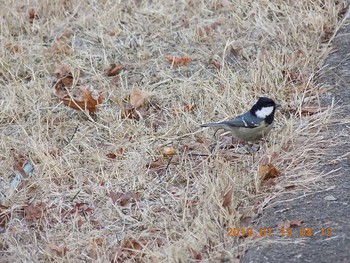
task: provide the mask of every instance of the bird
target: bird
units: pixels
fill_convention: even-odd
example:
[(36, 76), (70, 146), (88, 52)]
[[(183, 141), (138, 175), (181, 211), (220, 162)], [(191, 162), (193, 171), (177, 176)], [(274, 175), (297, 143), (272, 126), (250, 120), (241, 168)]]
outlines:
[(238, 139), (247, 142), (255, 142), (261, 139), (267, 135), (271, 130), (273, 126), (274, 116), (276, 108), (280, 106), (274, 102), (276, 101), (266, 97), (260, 97), (250, 110), (245, 113), (233, 118), (226, 121), (215, 123), (207, 123), (200, 126), (203, 127), (215, 127), (222, 128), (225, 130), (230, 131), (233, 136)]

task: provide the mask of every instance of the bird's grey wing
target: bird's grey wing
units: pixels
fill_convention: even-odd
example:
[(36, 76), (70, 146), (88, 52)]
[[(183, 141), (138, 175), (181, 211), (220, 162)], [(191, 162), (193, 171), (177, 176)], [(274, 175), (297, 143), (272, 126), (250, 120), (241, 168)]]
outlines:
[(254, 128), (258, 126), (256, 123), (259, 123), (259, 120), (252, 119), (250, 115), (248, 119), (248, 114), (244, 114), (223, 122), (215, 123), (210, 123), (202, 125), (200, 126), (205, 127), (215, 126), (218, 127), (237, 127)]
[(250, 117), (251, 118), (247, 118), (247, 117), (244, 113), (243, 115), (237, 116), (237, 117), (230, 120), (229, 120), (222, 122), (225, 126), (226, 125), (233, 127), (238, 127), (253, 128), (257, 127), (259, 122), (258, 121), (254, 119), (254, 120)]

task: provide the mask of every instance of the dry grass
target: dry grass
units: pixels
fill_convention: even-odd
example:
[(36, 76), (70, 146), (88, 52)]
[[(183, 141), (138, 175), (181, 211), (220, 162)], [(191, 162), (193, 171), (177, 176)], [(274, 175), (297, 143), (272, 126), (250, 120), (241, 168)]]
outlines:
[[(302, 188), (307, 190), (316, 188), (322, 176), (314, 171), (320, 161), (325, 143), (322, 133), (330, 113), (330, 109), (308, 116), (301, 114), (305, 105), (318, 106), (318, 95), (326, 89), (315, 87), (314, 77), (329, 50), (328, 41), (339, 25), (339, 13), (345, 1), (265, 1), (190, 1), (80, 1), (25, 1), (3, 1), (1, 11), (0, 88), (0, 168), (1, 214), (0, 256), (3, 262), (120, 262), (128, 260), (138, 262), (190, 262), (201, 258), (205, 262), (236, 262), (252, 238), (228, 237), (227, 227), (242, 227), (242, 219), (254, 216), (268, 201), (270, 195)], [(275, 127), (268, 140), (254, 156), (238, 152), (237, 147), (224, 151), (217, 147), (211, 152), (210, 147), (215, 141), (212, 130), (199, 130), (199, 124), (226, 118), (247, 110), (258, 96), (270, 96), (283, 106), (284, 111), (278, 113)], [(55, 62), (80, 69), (82, 82), (103, 91), (104, 100), (95, 117), (66, 107), (53, 94)], [(122, 118), (123, 99), (129, 95), (134, 86), (153, 93), (153, 99), (139, 110), (140, 120)], [(15, 192), (10, 186), (18, 156), (33, 163), (34, 170)], [(263, 186), (257, 175), (259, 164), (270, 161), (281, 173), (274, 185)], [(165, 146), (173, 146), (178, 151), (167, 168), (156, 171), (146, 168), (146, 164), (161, 157)], [(126, 65), (115, 85), (104, 73), (111, 63)], [(192, 58), (190, 65), (173, 68), (167, 62), (166, 55), (187, 56)], [(232, 198), (223, 208), (223, 196), (232, 186)], [(111, 160), (106, 156), (123, 148), (123, 153)], [(184, 110), (185, 105), (196, 105), (190, 113)], [(32, 7), (37, 14), (30, 22), (29, 15)], [(219, 71), (213, 64), (213, 60), (222, 65)]]

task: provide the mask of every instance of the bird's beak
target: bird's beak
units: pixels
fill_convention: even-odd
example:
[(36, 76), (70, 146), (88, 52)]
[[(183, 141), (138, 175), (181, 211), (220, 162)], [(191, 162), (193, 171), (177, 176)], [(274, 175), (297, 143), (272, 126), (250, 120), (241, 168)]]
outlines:
[(276, 104), (275, 108), (278, 109), (276, 108), (281, 108), (282, 106), (280, 104)]

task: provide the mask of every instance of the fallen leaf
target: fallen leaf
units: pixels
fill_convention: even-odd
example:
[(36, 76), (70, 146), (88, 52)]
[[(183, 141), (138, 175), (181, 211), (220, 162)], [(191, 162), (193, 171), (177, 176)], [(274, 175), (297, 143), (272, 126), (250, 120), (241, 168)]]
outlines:
[(40, 18), (39, 17), (37, 13), (33, 7), (32, 9), (30, 9), (28, 13), (29, 19), (29, 23), (33, 23), (35, 19), (36, 20)]
[[(63, 100), (64, 105), (76, 110), (87, 110), (90, 112), (88, 113), (93, 113), (97, 111), (97, 105), (101, 104), (103, 99), (101, 95), (97, 92), (93, 90), (90, 90), (88, 87), (84, 86), (77, 86), (72, 92), (68, 93), (68, 90), (65, 94), (61, 89), (56, 89), (55, 95), (59, 98), (62, 102)], [(98, 98), (94, 98), (92, 93), (96, 93), (93, 95)]]
[(14, 53), (21, 53), (25, 50), (22, 47), (16, 44), (9, 43), (5, 45), (5, 47), (9, 52)]
[(113, 259), (110, 261), (114, 263), (121, 262), (139, 262), (139, 260), (132, 260), (139, 256), (143, 255), (141, 251), (143, 247), (143, 245), (138, 241), (132, 238), (128, 237), (126, 238), (125, 238), (121, 244), (117, 249), (116, 253), (113, 255)]
[(198, 260), (202, 260), (203, 258), (200, 252), (198, 252), (192, 248), (190, 246), (189, 248), (189, 252), (190, 250), (193, 259), (197, 261)]
[(114, 153), (109, 153), (106, 155), (108, 159), (112, 160), (116, 158), (118, 156)]
[(117, 75), (124, 69), (124, 65), (121, 65), (111, 64), (109, 68), (106, 71), (106, 75), (109, 76), (115, 76)]
[(13, 167), (15, 171), (19, 172), (22, 176), (24, 178), (26, 178), (28, 175), (24, 169), (26, 164), (29, 162), (28, 158), (27, 158), (23, 155), (19, 154), (14, 156), (14, 163)]
[(124, 103), (123, 106), (121, 113), (121, 118), (126, 119), (134, 119), (139, 120), (139, 115), (135, 114), (135, 108), (129, 103)]
[(62, 39), (57, 39), (54, 43), (47, 51), (49, 54), (54, 55), (59, 54), (63, 54), (68, 55), (73, 53), (73, 49), (66, 43), (66, 39)]
[(52, 242), (47, 244), (47, 247), (52, 250), (55, 251), (58, 256), (64, 256), (68, 250), (68, 249), (65, 245), (57, 246), (54, 242), (53, 244)]
[(169, 55), (165, 58), (167, 58), (169, 64), (170, 64), (174, 67), (179, 67), (177, 66), (183, 65), (187, 66), (192, 60), (191, 58), (186, 56), (181, 57), (171, 56), (173, 55)]
[(105, 242), (103, 238), (97, 237), (96, 238), (92, 238), (89, 243), (89, 245), (87, 249), (88, 251), (88, 256), (96, 260), (98, 257), (100, 250), (103, 246)]
[(10, 207), (5, 206), (0, 204), (0, 227), (5, 228), (7, 223), (9, 222), (11, 216), (11, 212), (8, 208)]
[(302, 116), (310, 116), (318, 113), (323, 111), (327, 109), (327, 107), (311, 106), (303, 106), (299, 109), (295, 107), (288, 107), (281, 110), (281, 111), (284, 115), (286, 113), (293, 114), (299, 114)]
[(146, 164), (146, 168), (150, 169), (151, 170), (159, 170), (164, 169), (166, 165), (163, 161), (162, 159), (158, 159), (154, 161), (152, 161)]
[(33, 203), (25, 206), (23, 206), (25, 217), (26, 220), (32, 220), (30, 221), (37, 220), (43, 218), (46, 213), (46, 207), (45, 203), (41, 202), (34, 204)]
[(238, 56), (240, 55), (241, 49), (240, 47), (236, 47), (230, 46), (226, 51), (225, 57), (225, 61), (229, 64), (233, 65), (237, 64), (238, 60)]
[(74, 79), (78, 79), (80, 74), (80, 70), (78, 69), (69, 67), (69, 66), (58, 63), (55, 64), (55, 69), (54, 73), (56, 76), (57, 80), (54, 85), (55, 88), (68, 87), (72, 85), (74, 80)]
[(258, 174), (261, 180), (266, 180), (277, 177), (279, 174), (278, 170), (270, 163), (268, 164), (264, 164), (259, 166)]
[(282, 222), (282, 221), (277, 223), (277, 227), (280, 228), (293, 228), (301, 226), (303, 224), (303, 220), (297, 219), (292, 219), (294, 220), (286, 221)]
[[(301, 114), (305, 116), (305, 115), (307, 116), (315, 114), (323, 110), (322, 109), (321, 107), (315, 106), (306, 106), (301, 108)], [(325, 108), (323, 108), (323, 109), (327, 109)]]
[(137, 88), (133, 88), (129, 97), (129, 101), (132, 106), (137, 109), (141, 107), (146, 101), (146, 100), (150, 98), (151, 94), (151, 93), (144, 91), (141, 90)]
[(224, 193), (223, 197), (223, 201), (222, 206), (225, 208), (227, 208), (231, 206), (232, 204), (233, 188), (232, 186), (227, 186)]
[(119, 205), (124, 207), (131, 203), (135, 203), (136, 201), (140, 200), (142, 193), (138, 191), (137, 192), (133, 192), (129, 191), (124, 193), (122, 192), (116, 192), (112, 191), (108, 194), (111, 198), (113, 203), (119, 202), (118, 203)]
[(163, 149), (163, 156), (167, 158), (172, 156), (176, 153), (176, 149), (173, 147), (167, 147)]
[(209, 64), (212, 64), (216, 69), (220, 70), (222, 66), (221, 67), (221, 63), (216, 60), (212, 59), (210, 61), (209, 59)]
[(183, 112), (193, 112), (193, 111), (195, 107), (195, 105), (193, 104), (191, 105), (185, 105), (183, 110), (185, 111)]

